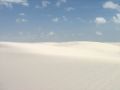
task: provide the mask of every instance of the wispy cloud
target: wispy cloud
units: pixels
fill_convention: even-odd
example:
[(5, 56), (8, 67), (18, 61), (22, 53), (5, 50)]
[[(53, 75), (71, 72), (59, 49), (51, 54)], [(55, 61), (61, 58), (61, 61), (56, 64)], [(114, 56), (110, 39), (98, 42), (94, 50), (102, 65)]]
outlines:
[(52, 22), (56, 22), (54, 23), (61, 22), (65, 22), (69, 21), (68, 17), (64, 16), (60, 16), (62, 17), (56, 17), (52, 18)]
[(36, 5), (35, 8), (38, 9), (42, 7), (40, 5)]
[(99, 31), (96, 31), (96, 35), (101, 36), (103, 35), (103, 33)]
[(68, 1), (66, 0), (60, 0), (61, 2), (66, 3)]
[(67, 2), (67, 0), (66, 0), (59, 0), (56, 2), (56, 6), (58, 7), (62, 6), (60, 5)]
[(29, 6), (28, 0), (0, 0), (0, 5), (2, 5), (8, 7), (13, 7), (13, 4), (16, 4), (24, 6)]
[(25, 16), (25, 13), (19, 13), (19, 16)]
[(119, 24), (120, 24), (120, 13), (116, 14), (116, 16), (113, 16), (113, 22)]
[(68, 18), (66, 16), (62, 16), (63, 21), (68, 21)]
[(56, 17), (51, 20), (54, 22), (58, 22), (60, 20), (58, 19), (60, 18)]
[(64, 9), (69, 12), (74, 10), (76, 8), (70, 7)]
[(54, 36), (55, 34), (56, 33), (52, 31), (47, 34), (50, 36)]
[(83, 23), (89, 22), (88, 21), (80, 17), (76, 17), (76, 19)]
[(42, 7), (44, 8), (49, 7), (47, 6), (51, 4), (51, 2), (50, 1), (44, 0), (42, 2)]
[(28, 20), (24, 18), (17, 18), (16, 21), (18, 23), (23, 23), (28, 22)]

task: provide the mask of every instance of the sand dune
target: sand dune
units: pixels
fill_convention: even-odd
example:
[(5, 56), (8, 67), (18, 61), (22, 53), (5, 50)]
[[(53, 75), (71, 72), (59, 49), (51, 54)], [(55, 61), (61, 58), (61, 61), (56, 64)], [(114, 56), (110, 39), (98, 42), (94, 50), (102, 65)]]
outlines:
[(88, 42), (77, 42), (55, 43), (22, 43), (4, 42), (0, 42), (0, 90), (119, 90), (120, 88), (119, 84), (120, 82), (120, 45), (118, 42), (117, 44), (111, 43)]

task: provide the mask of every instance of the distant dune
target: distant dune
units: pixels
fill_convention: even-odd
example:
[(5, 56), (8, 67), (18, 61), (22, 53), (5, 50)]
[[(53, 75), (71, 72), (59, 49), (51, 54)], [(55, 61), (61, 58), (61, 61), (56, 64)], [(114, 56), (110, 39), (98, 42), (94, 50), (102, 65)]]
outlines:
[(109, 43), (89, 42), (74, 42), (52, 43), (22, 43), (4, 42), (0, 42), (0, 90), (120, 90), (120, 43)]

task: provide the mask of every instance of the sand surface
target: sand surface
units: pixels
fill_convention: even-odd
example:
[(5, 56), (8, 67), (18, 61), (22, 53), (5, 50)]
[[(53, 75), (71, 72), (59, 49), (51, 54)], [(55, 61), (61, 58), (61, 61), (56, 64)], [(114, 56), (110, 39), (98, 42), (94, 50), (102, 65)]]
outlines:
[(22, 43), (4, 42), (0, 42), (0, 90), (120, 90), (120, 45), (118, 42), (117, 44), (111, 43), (88, 42), (78, 42), (56, 43)]

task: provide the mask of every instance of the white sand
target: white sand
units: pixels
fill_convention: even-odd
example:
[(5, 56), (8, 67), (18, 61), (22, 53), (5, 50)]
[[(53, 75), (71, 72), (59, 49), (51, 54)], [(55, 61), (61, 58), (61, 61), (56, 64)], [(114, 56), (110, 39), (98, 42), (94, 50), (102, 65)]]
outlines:
[(110, 43), (86, 42), (79, 42), (57, 43), (20, 43), (4, 42), (0, 42), (0, 90), (120, 90), (120, 43), (116, 43), (118, 44)]

